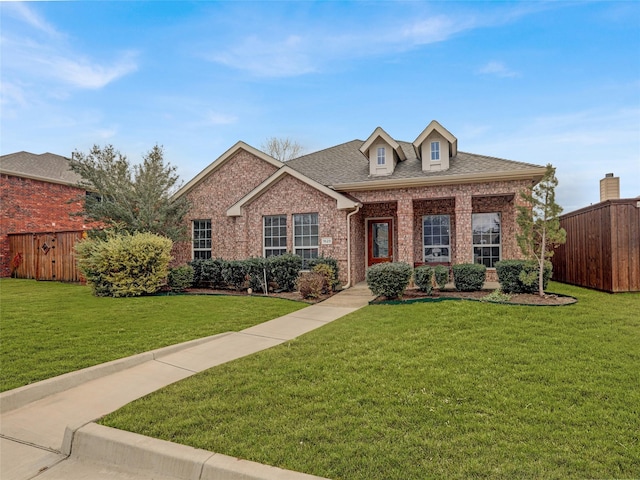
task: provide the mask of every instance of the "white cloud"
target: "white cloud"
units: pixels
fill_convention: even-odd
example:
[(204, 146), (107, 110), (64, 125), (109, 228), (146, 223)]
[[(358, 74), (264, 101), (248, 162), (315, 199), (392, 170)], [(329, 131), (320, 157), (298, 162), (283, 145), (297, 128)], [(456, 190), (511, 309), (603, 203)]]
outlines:
[(5, 13), (26, 23), (37, 30), (53, 37), (58, 37), (62, 35), (50, 24), (33, 10), (24, 3), (20, 2), (8, 2), (3, 5), (3, 10)]
[(99, 89), (124, 76), (137, 70), (137, 66), (134, 53), (129, 52), (119, 56), (121, 57), (110, 65), (102, 65), (85, 58), (77, 60), (61, 56), (50, 58), (39, 58), (38, 60), (49, 67), (48, 73), (62, 81), (78, 88), (95, 89)]
[(236, 116), (219, 113), (219, 112), (210, 111), (206, 114), (204, 122), (209, 125), (226, 125), (233, 124), (237, 122), (237, 118)]
[(521, 75), (519, 73), (514, 71), (507, 67), (504, 63), (496, 61), (491, 61), (476, 71), (478, 74), (491, 75), (503, 78), (511, 78), (518, 77)]

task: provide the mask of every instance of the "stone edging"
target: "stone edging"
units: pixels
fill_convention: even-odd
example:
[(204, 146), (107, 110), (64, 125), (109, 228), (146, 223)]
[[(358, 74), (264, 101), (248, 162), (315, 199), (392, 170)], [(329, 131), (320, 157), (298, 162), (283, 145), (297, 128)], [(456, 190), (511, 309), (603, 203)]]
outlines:
[(219, 334), (197, 339), (161, 348), (90, 367), (80, 370), (71, 372), (35, 383), (0, 393), (0, 413), (5, 413), (46, 397), (78, 386), (89, 381), (104, 377), (165, 356), (209, 341), (213, 339), (229, 335), (234, 332), (226, 332)]

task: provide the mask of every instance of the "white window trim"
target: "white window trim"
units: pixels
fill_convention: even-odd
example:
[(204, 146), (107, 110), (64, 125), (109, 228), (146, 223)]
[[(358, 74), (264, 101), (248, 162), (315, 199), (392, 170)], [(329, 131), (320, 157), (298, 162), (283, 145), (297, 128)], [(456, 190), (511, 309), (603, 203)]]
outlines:
[[(430, 144), (430, 157), (431, 161), (436, 162), (440, 161), (441, 160), (440, 149), (440, 142), (438, 141), (432, 141)], [(435, 155), (438, 158), (434, 158), (434, 153)], [(434, 150), (434, 146), (436, 147)]]
[[(472, 255), (471, 262), (476, 263), (474, 251), (476, 247), (480, 248), (485, 247), (493, 248), (498, 246), (498, 261), (502, 261), (502, 249), (503, 235), (503, 231), (502, 212), (478, 212), (473, 214), (472, 215)], [(473, 243), (473, 216), (481, 214), (497, 214), (499, 219), (500, 231), (500, 244), (477, 244)], [(495, 269), (495, 263), (493, 267), (487, 267), (487, 269)], [(479, 263), (483, 265), (483, 263)]]
[[(272, 218), (277, 217), (284, 217), (285, 221), (285, 243), (288, 244), (288, 226), (287, 228), (288, 220), (286, 214), (277, 214), (275, 215), (263, 215), (262, 220), (263, 225), (262, 236), (263, 258), (267, 258), (267, 251), (282, 250), (284, 249), (286, 254), (287, 250), (287, 245), (284, 247), (281, 246), (277, 247), (266, 247), (265, 242), (266, 238), (265, 233), (266, 228), (265, 221), (268, 216)], [(273, 235), (270, 237), (273, 238)], [(280, 255), (284, 253), (280, 253)]]
[[(447, 248), (449, 251), (449, 257), (441, 262), (445, 262), (450, 263), (452, 258), (451, 237), (451, 215), (447, 214), (432, 214), (428, 215), (424, 215), (422, 218), (422, 254), (424, 263), (428, 263), (426, 257), (425, 252), (426, 248)], [(449, 234), (448, 232), (449, 239), (449, 244), (435, 245), (431, 245), (427, 246), (424, 241), (425, 233), (424, 234), (425, 217), (434, 217), (436, 216), (440, 217), (444, 216), (449, 218)]]
[(386, 148), (384, 147), (378, 147), (377, 150), (377, 165), (382, 166), (382, 165), (386, 165)]
[[(192, 260), (196, 259), (195, 252), (211, 252), (211, 258), (213, 257), (212, 250), (213, 241), (212, 232), (212, 219), (195, 219), (191, 221), (192, 231), (191, 252)], [(202, 248), (195, 248), (195, 240), (196, 222), (209, 222), (209, 230), (211, 233), (211, 244), (209, 248), (206, 247)]]
[[(316, 258), (320, 256), (320, 225), (319, 227), (320, 220), (318, 212), (308, 212), (302, 213), (293, 214), (292, 224), (293, 226), (293, 253), (302, 257), (303, 256), (298, 254), (298, 251), (303, 250), (316, 250)], [(302, 246), (296, 246), (296, 238), (298, 237), (296, 234), (296, 218), (305, 215), (316, 215), (317, 221), (315, 225), (319, 228), (316, 237), (316, 245)], [(304, 238), (304, 235), (299, 237)]]

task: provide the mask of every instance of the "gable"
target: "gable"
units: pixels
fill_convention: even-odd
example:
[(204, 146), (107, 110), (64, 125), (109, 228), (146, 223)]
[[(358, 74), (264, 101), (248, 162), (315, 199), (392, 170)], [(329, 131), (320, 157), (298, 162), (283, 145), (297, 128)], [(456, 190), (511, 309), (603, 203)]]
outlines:
[(249, 153), (258, 160), (263, 161), (277, 169), (281, 168), (284, 164), (278, 160), (243, 142), (239, 141), (209, 165), (191, 180), (176, 192), (172, 197), (178, 198), (188, 193), (228, 162), (237, 154), (243, 151)]
[(70, 160), (66, 157), (51, 153), (35, 154), (24, 151), (14, 153), (0, 156), (0, 173), (8, 175), (64, 185), (75, 186), (81, 181), (81, 177), (70, 169)]

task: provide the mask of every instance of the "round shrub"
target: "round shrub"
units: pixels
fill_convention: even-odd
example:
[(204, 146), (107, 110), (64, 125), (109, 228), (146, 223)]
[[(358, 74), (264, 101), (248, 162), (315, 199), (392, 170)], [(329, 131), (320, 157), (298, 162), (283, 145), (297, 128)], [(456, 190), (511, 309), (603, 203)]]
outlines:
[(169, 269), (167, 280), (168, 285), (171, 291), (178, 292), (183, 291), (192, 286), (194, 277), (194, 268), (188, 265), (184, 265)]
[(323, 293), (328, 293), (333, 290), (334, 270), (329, 264), (323, 263), (319, 263), (312, 267), (312, 272), (318, 273), (322, 275), (324, 279), (323, 289)]
[(313, 259), (308, 260), (307, 264), (312, 271), (314, 267), (318, 265), (326, 265), (330, 266), (333, 270), (333, 276), (330, 282), (330, 287), (333, 291), (340, 285), (339, 276), (339, 269), (338, 262), (335, 258), (329, 257), (320, 256), (320, 257)]
[(297, 284), (298, 285), (298, 289), (303, 298), (307, 299), (310, 298), (318, 298), (322, 294), (323, 288), (326, 284), (326, 280), (323, 274), (316, 272), (310, 272), (306, 271), (300, 273)]
[(282, 255), (269, 257), (267, 260), (272, 279), (278, 286), (278, 288), (284, 291), (294, 291), (296, 288), (296, 284), (300, 270), (302, 269), (302, 257), (288, 253)]
[(458, 264), (453, 266), (453, 272), (455, 288), (460, 291), (478, 291), (482, 289), (486, 275), (486, 266), (479, 264)]
[(433, 287), (432, 283), (434, 274), (434, 270), (432, 267), (425, 265), (419, 267), (414, 270), (414, 279), (415, 283), (419, 290), (430, 295)]
[(240, 261), (230, 261), (225, 263), (222, 272), (223, 277), (225, 283), (229, 286), (239, 290), (244, 288), (246, 283), (246, 275), (245, 266), (244, 262)]
[(438, 286), (440, 290), (444, 289), (446, 285), (449, 281), (450, 275), (449, 268), (443, 265), (437, 265), (434, 269), (435, 281)]
[[(496, 263), (496, 270), (502, 291), (506, 293), (528, 293), (537, 294), (539, 290), (538, 266), (537, 262), (528, 260), (504, 260)], [(552, 275), (552, 263), (546, 260), (543, 275), (543, 289), (547, 288), (548, 282)]]
[[(257, 257), (251, 257), (251, 258), (244, 260), (245, 272), (249, 283), (249, 287), (255, 292), (265, 292), (265, 288), (267, 290), (271, 274), (267, 266), (267, 261), (265, 258)], [(267, 283), (265, 286), (265, 274)]]
[(374, 265), (367, 270), (366, 277), (367, 284), (374, 295), (381, 295), (390, 298), (398, 298), (403, 294), (410, 281), (412, 274), (412, 270), (411, 266), (403, 262), (394, 262), (390, 263), (382, 263)]

